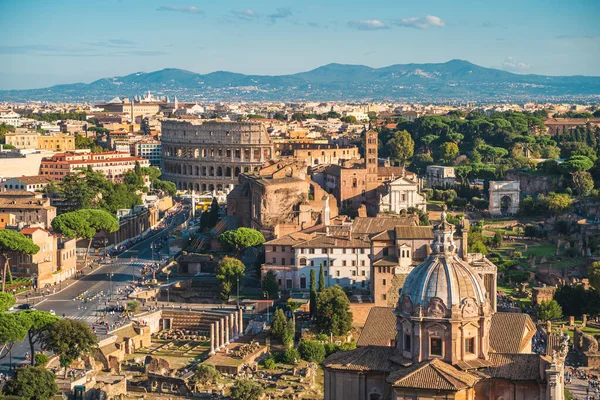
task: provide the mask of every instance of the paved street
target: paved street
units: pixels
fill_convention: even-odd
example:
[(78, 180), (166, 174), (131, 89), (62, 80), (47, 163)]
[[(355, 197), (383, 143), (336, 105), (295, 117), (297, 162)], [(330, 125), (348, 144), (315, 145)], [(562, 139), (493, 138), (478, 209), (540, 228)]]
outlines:
[[(45, 297), (26, 301), (34, 305), (35, 309), (47, 311), (53, 310), (57, 316), (79, 320), (83, 321), (95, 327), (97, 333), (105, 333), (107, 329), (96, 324), (100, 316), (98, 309), (102, 309), (108, 304), (115, 305), (119, 302), (125, 305), (126, 295), (119, 295), (119, 290), (131, 284), (133, 277), (140, 278), (142, 266), (153, 262), (153, 251), (151, 243), (167, 236), (169, 232), (185, 221), (187, 214), (186, 209), (174, 215), (168, 230), (146, 239), (138, 243), (128, 250), (120, 254), (117, 260), (93, 269), (84, 270), (85, 276), (64, 289), (57, 285), (57, 293)], [(12, 363), (18, 365), (25, 362), (25, 353), (29, 351), (29, 345), (26, 341), (14, 345), (12, 352)], [(164, 245), (162, 249), (154, 250), (154, 260), (158, 261), (160, 257), (168, 254), (168, 246)], [(11, 356), (0, 360), (0, 370), (8, 370), (11, 360)], [(118, 320), (118, 314), (110, 315), (104, 320), (109, 324), (115, 324)], [(88, 301), (83, 300), (90, 297)]]

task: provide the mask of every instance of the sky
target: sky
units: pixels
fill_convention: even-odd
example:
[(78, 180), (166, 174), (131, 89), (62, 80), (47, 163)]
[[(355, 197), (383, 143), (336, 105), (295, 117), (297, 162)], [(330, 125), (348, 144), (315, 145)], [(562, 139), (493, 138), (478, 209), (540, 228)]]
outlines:
[(279, 1), (261, 0), (0, 0), (0, 89), (21, 89), (46, 87), (58, 84), (93, 81), (100, 78), (125, 75), (140, 71), (148, 72), (165, 68), (179, 68), (201, 73), (223, 70), (249, 74), (277, 75), (306, 71), (330, 63), (357, 64), (379, 67), (395, 64), (443, 62), (453, 59), (463, 59), (479, 65), (513, 72), (549, 75), (600, 75), (600, 0), (313, 0)]

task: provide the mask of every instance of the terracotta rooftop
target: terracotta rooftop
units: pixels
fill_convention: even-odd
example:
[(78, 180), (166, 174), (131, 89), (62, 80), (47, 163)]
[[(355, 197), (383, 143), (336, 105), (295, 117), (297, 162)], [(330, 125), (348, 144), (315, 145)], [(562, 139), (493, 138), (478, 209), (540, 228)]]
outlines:
[(536, 328), (528, 314), (521, 313), (497, 312), (492, 317), (490, 333), (490, 346), (492, 350), (498, 353), (517, 353), (521, 352), (523, 348), (527, 346), (535, 333)]
[(506, 379), (512, 381), (541, 381), (540, 371), (547, 368), (542, 364), (550, 364), (547, 359), (537, 354), (510, 354), (490, 353), (490, 367), (481, 369), (473, 372), (473, 374), (486, 379), (492, 378), (501, 379)]
[(396, 330), (385, 329), (390, 326), (395, 326), (396, 322), (396, 317), (393, 313), (393, 308), (389, 307), (373, 307), (370, 311), (364, 325), (364, 327), (357, 342), (357, 347), (370, 346), (368, 345), (379, 346), (390, 346), (396, 337)]
[(320, 235), (322, 236), (317, 236), (313, 239), (302, 242), (295, 245), (293, 247), (306, 248), (370, 248), (370, 242), (368, 241), (354, 238), (348, 239), (326, 236)]
[(28, 235), (32, 234), (38, 230), (45, 231), (43, 232), (49, 233), (48, 231), (42, 228), (38, 227), (29, 227), (21, 230), (20, 233), (25, 234), (23, 235)]
[(25, 184), (29, 185), (30, 184), (46, 184), (52, 182), (52, 180), (46, 176), (41, 175), (38, 175), (34, 176), (24, 176), (16, 178), (14, 178)]
[[(370, 234), (379, 233), (388, 230), (393, 230), (397, 225), (412, 226), (418, 226), (418, 216), (414, 215), (400, 216), (387, 216), (367, 217), (358, 217), (354, 219), (352, 229), (353, 234)], [(428, 229), (431, 230), (430, 226)]]
[(8, 190), (0, 192), (0, 197), (35, 197), (35, 193), (29, 191), (21, 190)]
[(354, 350), (338, 352), (333, 354), (326, 358), (323, 365), (327, 368), (342, 370), (363, 371), (370, 371), (389, 372), (393, 369), (393, 365), (390, 359), (394, 354), (394, 348), (387, 346), (368, 346), (358, 348)]
[(22, 198), (18, 197), (8, 198), (4, 198), (0, 197), (0, 209), (39, 209), (43, 208), (46, 209), (55, 208), (48, 205), (45, 200), (37, 199)]
[(294, 245), (302, 242), (308, 240), (314, 236), (310, 235), (296, 232), (264, 243), (264, 245)]
[(413, 366), (408, 369), (400, 369), (391, 373), (387, 380), (395, 387), (399, 387), (419, 389), (458, 391), (471, 387), (479, 380), (479, 378), (465, 371), (461, 371), (438, 359), (433, 360)]

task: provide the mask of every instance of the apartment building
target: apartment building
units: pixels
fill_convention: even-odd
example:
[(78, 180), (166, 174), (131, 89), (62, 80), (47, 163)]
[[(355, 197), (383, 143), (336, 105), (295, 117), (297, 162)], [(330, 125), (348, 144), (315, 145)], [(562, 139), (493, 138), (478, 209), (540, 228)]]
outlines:
[(100, 153), (66, 152), (53, 155), (42, 160), (40, 170), (40, 174), (48, 177), (53, 180), (60, 180), (79, 169), (90, 167), (95, 171), (101, 172), (110, 180), (114, 182), (123, 182), (123, 177), (125, 172), (133, 170), (137, 162), (142, 167), (149, 167), (150, 163), (147, 159), (133, 156), (125, 152), (108, 152)]
[(34, 193), (26, 191), (14, 191), (8, 191), (0, 192), (0, 214), (11, 214), (18, 225), (40, 225), (47, 229), (51, 228), (51, 222), (56, 216), (56, 208), (50, 205), (50, 200), (36, 197)]

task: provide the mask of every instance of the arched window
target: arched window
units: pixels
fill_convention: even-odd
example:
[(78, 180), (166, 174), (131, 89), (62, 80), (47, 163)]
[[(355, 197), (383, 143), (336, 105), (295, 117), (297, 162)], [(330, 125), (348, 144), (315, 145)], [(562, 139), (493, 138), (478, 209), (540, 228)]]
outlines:
[(222, 172), (222, 167), (218, 167), (217, 170), (217, 176), (221, 176), (223, 175)]
[(208, 188), (210, 192), (214, 191), (214, 185), (212, 184), (210, 184)]
[(200, 168), (197, 166), (195, 166), (195, 175), (198, 176), (199, 174)]
[(241, 172), (239, 167), (235, 167), (235, 177), (239, 176), (240, 172)]
[(352, 185), (353, 188), (357, 188), (357, 179), (355, 178), (353, 178)]
[(307, 265), (307, 261), (306, 258), (301, 258), (299, 261), (299, 265), (301, 266), (305, 266)]
[(228, 177), (231, 177), (232, 175), (232, 171), (231, 167), (227, 167), (226, 170), (226, 174), (224, 174)]
[(211, 166), (209, 170), (209, 176), (214, 176), (215, 174), (214, 167)]
[(206, 176), (207, 174), (207, 170), (206, 166), (202, 166), (202, 176)]

